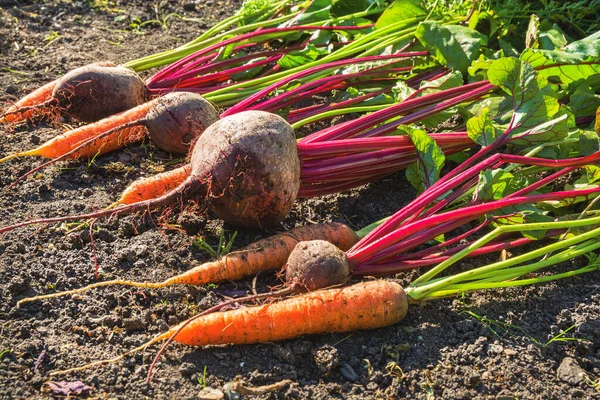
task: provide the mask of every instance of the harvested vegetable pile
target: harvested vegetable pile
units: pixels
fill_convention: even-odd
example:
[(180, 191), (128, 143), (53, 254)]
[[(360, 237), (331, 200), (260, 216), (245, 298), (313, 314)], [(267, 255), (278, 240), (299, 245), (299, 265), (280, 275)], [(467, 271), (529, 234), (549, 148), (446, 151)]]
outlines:
[[(599, 143), (590, 126), (597, 103), (597, 80), (576, 85), (584, 54), (592, 54), (594, 43), (580, 42), (566, 54), (555, 51), (550, 63), (533, 64), (549, 72), (552, 62), (578, 64), (563, 74), (572, 81), (543, 80), (542, 72), (529, 70), (514, 61), (476, 62), (472, 72), (486, 77), (498, 88), (483, 108), (463, 106), (479, 118), (468, 124), (456, 119), (449, 127), (471, 141), (469, 153), (440, 151), (423, 130), (407, 130), (412, 154), (423, 158), (407, 170), (381, 179), (399, 168), (376, 175), (378, 182), (339, 194), (298, 200), (275, 230), (236, 229), (182, 206), (183, 214), (125, 216), (96, 222), (83, 231), (74, 225), (25, 228), (7, 234), (0, 243), (1, 302), (0, 362), (7, 373), (0, 376), (0, 392), (21, 397), (43, 392), (59, 395), (83, 393), (129, 397), (191, 397), (209, 389), (270, 393), (277, 398), (354, 397), (390, 396), (431, 398), (588, 396), (597, 395), (600, 298), (594, 253), (595, 210), (581, 213), (590, 200), (572, 195), (575, 189), (596, 193), (595, 155)], [(121, 354), (174, 327), (178, 323), (229, 298), (264, 293), (282, 282), (271, 274), (253, 269), (247, 279), (195, 287), (173, 286), (165, 289), (110, 287), (15, 307), (17, 300), (116, 279), (159, 282), (185, 272), (192, 265), (215, 259), (228, 251), (243, 256), (243, 246), (300, 225), (336, 220), (358, 229), (411, 205), (408, 223), (397, 217), (373, 231), (397, 241), (378, 248), (369, 238), (348, 253), (353, 271), (369, 275), (444, 262), (448, 265), (462, 257), (461, 250), (492, 230), (495, 220), (477, 224), (481, 205), (498, 201), (515, 209), (488, 206), (497, 221), (514, 219), (508, 230), (469, 250), (480, 255), (462, 260), (442, 274), (452, 274), (499, 262), (509, 268), (494, 280), (482, 270), (474, 287), (503, 286), (495, 281), (513, 279), (523, 265), (511, 264), (517, 255), (539, 249), (538, 239), (551, 246), (559, 235), (579, 248), (574, 253), (555, 245), (546, 259), (560, 262), (555, 273), (578, 270), (583, 276), (535, 286), (466, 294), (459, 298), (412, 305), (402, 324), (372, 331), (307, 336), (277, 343), (193, 349), (172, 344), (157, 364), (150, 384), (144, 383), (156, 348), (137, 353), (118, 364), (50, 378), (49, 373)], [(13, 99), (58, 75), (56, 58), (64, 53), (66, 68), (104, 59), (120, 62), (169, 47), (175, 31), (182, 43), (199, 35), (195, 22), (181, 20), (176, 14), (199, 17), (207, 27), (226, 16), (215, 14), (210, 4), (153, 10), (144, 3), (94, 4), (31, 5), (2, 11), (0, 32), (6, 31), (8, 67), (0, 76), (13, 85), (2, 89)], [(39, 171), (0, 196), (2, 226), (35, 217), (59, 217), (99, 210), (114, 202), (136, 177), (167, 171), (184, 162), (147, 141), (112, 154)], [(432, 284), (422, 270), (397, 276), (408, 294), (416, 299), (455, 294), (474, 282), (455, 280)], [(37, 146), (56, 134), (56, 129), (39, 121), (36, 126), (18, 125), (0, 138), (0, 153), (8, 154)], [(548, 40), (560, 48), (560, 28), (531, 23), (529, 46), (547, 50)], [(24, 159), (0, 167), (0, 182), (6, 187), (39, 163)], [(544, 116), (511, 102), (521, 90), (546, 106)], [(558, 216), (563, 226), (537, 226), (531, 234), (521, 235), (521, 222), (547, 223)], [(329, 161), (315, 156), (310, 174), (301, 176), (316, 181)], [(383, 143), (396, 143), (396, 136), (364, 142), (363, 152), (380, 151)], [(529, 207), (523, 215), (517, 197), (539, 196), (543, 207)], [(592, 35), (579, 19), (580, 37), (568, 26), (569, 43)], [(521, 84), (511, 85), (499, 68), (518, 71)], [(320, 195), (333, 186), (334, 169), (314, 192)], [(55, 34), (38, 33), (47, 27), (46, 15), (56, 16)], [(318, 151), (305, 139), (303, 162)], [(351, 231), (344, 230), (348, 243), (335, 243), (346, 251), (355, 239)], [(346, 188), (362, 170), (357, 168), (341, 180)], [(468, 155), (473, 165), (485, 167), (480, 177), (475, 167), (459, 168)], [(490, 13), (474, 13), (481, 23), (493, 25)], [(72, 41), (83, 32), (94, 45), (92, 53), (88, 44)], [(402, 238), (412, 235), (421, 247), (403, 246)], [(266, 269), (277, 269), (286, 257), (280, 253)], [(310, 115), (310, 104), (304, 104), (295, 121)], [(42, 65), (51, 66), (48, 76), (35, 75)], [(391, 295), (401, 287), (387, 280)], [(99, 280), (93, 275), (95, 256), (99, 266)], [(330, 151), (349, 151), (333, 142)], [(565, 114), (565, 106), (576, 112), (573, 118)], [(471, 212), (459, 215), (453, 210), (470, 208)], [(554, 166), (540, 160), (562, 159)], [(328, 123), (316, 124), (326, 135)], [(140, 18), (157, 21), (140, 26)], [(466, 4), (456, 15), (467, 13), (470, 7)], [(489, 157), (496, 152), (507, 154), (504, 158)], [(427, 219), (436, 214), (446, 215), (443, 219)], [(89, 23), (102, 30), (83, 29)], [(356, 231), (362, 237), (374, 229)], [(511, 55), (509, 44), (502, 45), (507, 55)], [(223, 1), (218, 10), (231, 6)]]

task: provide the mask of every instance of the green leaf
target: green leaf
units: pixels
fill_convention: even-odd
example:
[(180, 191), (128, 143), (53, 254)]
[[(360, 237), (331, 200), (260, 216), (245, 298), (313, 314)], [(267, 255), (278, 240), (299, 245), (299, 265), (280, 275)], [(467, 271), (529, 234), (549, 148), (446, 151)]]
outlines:
[(329, 54), (331, 50), (327, 48), (318, 48), (311, 43), (309, 43), (306, 47), (301, 50), (292, 51), (283, 56), (277, 63), (277, 64), (283, 68), (288, 69), (294, 68), (308, 63), (314, 61), (323, 55)]
[(587, 156), (592, 154), (600, 150), (600, 146), (598, 134), (596, 132), (589, 130), (580, 130), (579, 132), (577, 144), (578, 148), (578, 153), (583, 156)]
[(568, 53), (575, 54), (579, 55), (583, 57), (591, 57), (596, 59), (600, 58), (600, 31), (599, 31), (583, 39), (574, 42), (564, 47), (564, 51)]
[(269, 7), (270, 0), (244, 0), (238, 14), (243, 15), (245, 18), (240, 21), (239, 24), (241, 26), (249, 24), (256, 22), (259, 18), (263, 17), (263, 11)]
[(481, 33), (460, 25), (441, 25), (435, 21), (423, 21), (417, 28), (415, 35), (421, 43), (441, 64), (453, 69), (466, 73), (472, 61), (476, 60), (481, 53), (482, 47), (487, 45), (487, 37)]
[[(264, 66), (255, 66), (257, 67), (250, 68), (232, 75), (231, 74), (231, 79), (236, 82), (252, 78), (258, 74), (262, 69), (263, 71)], [(243, 65), (249, 65), (256, 62), (261, 61), (266, 59), (266, 57), (261, 57), (250, 60)]]
[[(419, 92), (415, 97), (419, 97), (441, 91), (455, 87), (461, 86), (463, 83), (463, 79), (462, 74), (458, 71), (453, 71), (437, 79), (423, 81), (420, 83)], [(413, 96), (416, 90), (408, 86), (403, 80), (399, 80), (392, 89), (392, 92), (397, 102), (401, 102), (410, 96)]]
[(567, 44), (567, 40), (563, 31), (558, 25), (554, 24), (550, 25), (551, 24), (545, 21), (540, 25), (539, 40), (539, 48), (545, 50), (554, 50), (563, 48)]
[(445, 158), (442, 150), (432, 138), (428, 136), (426, 132), (418, 129), (408, 128), (406, 131), (414, 145), (417, 153), (418, 161), (410, 165), (406, 171), (406, 176), (409, 181), (419, 192), (423, 192), (439, 179), (440, 174), (445, 162)]
[(576, 81), (573, 85), (577, 84), (570, 97), (568, 106), (571, 111), (576, 117), (589, 116), (593, 116), (598, 108), (600, 107), (600, 94), (595, 93), (600, 90), (600, 74), (590, 76), (590, 77), (582, 81)]
[(375, 24), (375, 29), (380, 29), (394, 23), (408, 19), (426, 15), (428, 13), (422, 8), (417, 0), (396, 0), (393, 4), (384, 11)]
[(351, 14), (359, 12), (366, 10), (373, 5), (379, 2), (372, 0), (333, 0), (332, 3), (331, 12), (332, 16), (336, 17), (340, 17)]
[(487, 71), (494, 61), (494, 59), (488, 58), (482, 54), (475, 60), (471, 64), (468, 68), (468, 75), (475, 78), (474, 80), (477, 81), (487, 79)]
[[(554, 218), (544, 214), (543, 212), (539, 212), (530, 210), (524, 212), (525, 219), (524, 222), (527, 223), (534, 223), (553, 222)], [(534, 230), (532, 231), (523, 231), (522, 234), (525, 237), (534, 240), (539, 240), (544, 238), (546, 234), (547, 230)]]
[(587, 182), (591, 184), (600, 181), (600, 167), (599, 167), (595, 165), (589, 165), (585, 167), (585, 169)]
[(477, 30), (481, 32), (478, 28), (480, 22), (486, 21), (488, 28), (489, 29), (485, 32), (488, 37), (493, 37), (498, 30), (499, 24), (503, 22), (501, 20), (498, 16), (493, 10), (486, 10), (484, 11), (474, 10), (472, 15), (468, 22), (468, 26), (470, 29)]
[(520, 145), (549, 140), (554, 140), (566, 137), (569, 128), (569, 117), (568, 110), (561, 108), (557, 98), (557, 94), (552, 86), (548, 84), (545, 78), (538, 76), (530, 64), (515, 58), (503, 58), (493, 62), (488, 71), (488, 78), (491, 83), (500, 87), (505, 93), (504, 99), (501, 105), (502, 110), (513, 108), (510, 114), (510, 120), (507, 115), (497, 117), (497, 121), (510, 121), (504, 128), (506, 137), (516, 144)]
[(473, 141), (483, 147), (486, 147), (495, 142), (502, 133), (489, 117), (489, 108), (481, 108), (479, 115), (470, 118), (467, 122), (467, 134)]
[[(302, 12), (292, 19), (281, 25), (282, 26), (290, 26), (295, 25), (299, 26), (304, 25), (310, 25), (310, 23), (330, 19), (331, 15), (330, 10), (332, 6), (332, 0), (315, 0), (313, 1), (307, 1), (302, 4), (300, 4), (298, 8), (308, 7)], [(294, 11), (296, 7), (291, 10)]]
[[(543, 222), (551, 222), (555, 219), (545, 214), (548, 213), (544, 211), (532, 204), (522, 204), (504, 208), (493, 213), (498, 218), (494, 220), (494, 225), (506, 225), (530, 223)], [(537, 230), (535, 231), (523, 231), (521, 232), (524, 237), (534, 240), (544, 239), (547, 230)]]
[(530, 64), (539, 71), (540, 76), (550, 79), (554, 78), (566, 84), (587, 78), (595, 74), (600, 73), (600, 32), (593, 35), (565, 46), (562, 50), (543, 50), (527, 49), (521, 54), (520, 59)]
[(416, 92), (416, 90), (407, 85), (404, 81), (401, 80), (396, 82), (396, 83), (392, 89), (392, 93), (396, 102), (401, 102), (405, 100)]
[(496, 169), (494, 170), (486, 170), (481, 172), (479, 178), (475, 191), (475, 200), (482, 201), (497, 200), (502, 198), (509, 193), (505, 193), (514, 177), (512, 173), (504, 171), (503, 169)]

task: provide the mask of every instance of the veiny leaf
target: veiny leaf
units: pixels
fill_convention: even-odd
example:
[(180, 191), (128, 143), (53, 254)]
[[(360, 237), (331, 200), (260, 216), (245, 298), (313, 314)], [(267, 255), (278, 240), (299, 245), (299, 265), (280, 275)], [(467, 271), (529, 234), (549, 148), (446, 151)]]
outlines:
[(587, 156), (592, 154), (600, 150), (600, 144), (598, 135), (596, 132), (589, 130), (580, 130), (579, 132), (577, 144), (578, 148), (578, 151), (581, 156)]
[(568, 84), (600, 73), (600, 32), (593, 35), (565, 46), (562, 50), (525, 49), (521, 55), (520, 59), (532, 65), (533, 68), (539, 69), (539, 75), (548, 79), (558, 79), (564, 84)]
[(420, 24), (415, 33), (417, 38), (425, 48), (432, 53), (438, 62), (450, 68), (466, 73), (472, 61), (476, 60), (481, 53), (482, 47), (487, 45), (487, 37), (481, 33), (460, 25), (442, 25), (435, 21), (425, 21)]
[(410, 165), (406, 172), (407, 180), (420, 192), (424, 191), (439, 179), (440, 174), (445, 162), (445, 158), (442, 150), (432, 138), (428, 136), (426, 132), (418, 129), (408, 128), (406, 131), (414, 145), (417, 153), (418, 161)]
[(292, 51), (284, 55), (277, 63), (277, 64), (283, 68), (288, 69), (294, 68), (308, 63), (314, 61), (319, 58), (319, 57), (330, 53), (332, 51), (327, 48), (317, 47), (310, 43), (306, 47), (301, 50)]
[(496, 169), (494, 170), (486, 170), (481, 172), (479, 178), (474, 195), (476, 200), (482, 201), (497, 200), (502, 198), (509, 193), (505, 193), (514, 177), (512, 173), (504, 171), (503, 169)]
[(587, 116), (593, 116), (598, 108), (600, 107), (600, 94), (595, 93), (600, 91), (600, 74), (590, 76), (590, 77), (582, 81), (574, 82), (571, 86), (576, 85), (575, 89), (572, 92), (568, 105), (570, 110), (576, 117)]
[(393, 4), (384, 11), (375, 24), (375, 29), (381, 29), (393, 23), (420, 16), (424, 16), (428, 13), (422, 8), (417, 0), (396, 0)]
[[(557, 98), (557, 94), (552, 86), (548, 84), (545, 78), (537, 76), (536, 71), (527, 63), (515, 58), (504, 58), (494, 61), (488, 71), (488, 78), (492, 84), (499, 86), (506, 93), (501, 106), (502, 111), (511, 108), (509, 125), (502, 127), (505, 131), (504, 135), (514, 143), (520, 145), (549, 140), (555, 140), (566, 137), (569, 127), (569, 115), (567, 110), (561, 108)], [(509, 115), (497, 118), (505, 121), (509, 120)]]
[(490, 118), (489, 115), (489, 108), (482, 108), (479, 114), (471, 118), (467, 122), (467, 134), (473, 141), (483, 147), (488, 146), (496, 141), (496, 140), (502, 133)]

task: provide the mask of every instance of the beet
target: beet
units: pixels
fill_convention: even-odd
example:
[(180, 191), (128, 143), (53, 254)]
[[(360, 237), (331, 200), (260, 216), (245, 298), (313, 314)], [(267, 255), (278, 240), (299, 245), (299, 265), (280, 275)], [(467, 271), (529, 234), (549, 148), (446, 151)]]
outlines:
[(281, 221), (289, 212), (296, 198), (300, 185), (300, 164), (293, 129), (284, 119), (277, 115), (261, 111), (246, 111), (223, 118), (209, 127), (196, 142), (191, 156), (192, 174), (191, 178), (200, 181), (210, 179), (209, 204), (214, 211), (222, 220), (241, 227), (260, 227), (271, 226)]
[(307, 290), (312, 291), (345, 283), (350, 278), (350, 269), (345, 252), (344, 252), (331, 243), (323, 240), (314, 240), (310, 241), (299, 242), (290, 254), (288, 261), (285, 267), (287, 283), (291, 285), (299, 285)]
[(148, 129), (151, 140), (160, 148), (172, 153), (187, 154), (191, 145), (197, 137), (201, 135), (207, 127), (216, 122), (219, 116), (217, 111), (211, 103), (198, 94), (186, 92), (172, 92), (163, 96), (144, 118), (144, 124)]
[(91, 64), (70, 71), (59, 80), (54, 88), (52, 96), (57, 102), (59, 109), (65, 113), (83, 122), (93, 122), (103, 118), (134, 107), (144, 102), (146, 98), (146, 90), (144, 82), (133, 70), (120, 66), (106, 66)]

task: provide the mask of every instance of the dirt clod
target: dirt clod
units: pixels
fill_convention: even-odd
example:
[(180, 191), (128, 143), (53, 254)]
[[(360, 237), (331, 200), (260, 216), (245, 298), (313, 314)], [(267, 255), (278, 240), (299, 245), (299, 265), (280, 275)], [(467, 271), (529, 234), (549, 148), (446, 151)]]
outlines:
[(319, 371), (325, 376), (332, 374), (338, 369), (340, 363), (339, 358), (338, 350), (332, 346), (326, 345), (314, 351), (314, 361)]
[(557, 374), (558, 378), (565, 382), (575, 386), (584, 381), (586, 374), (585, 370), (580, 367), (576, 360), (570, 357), (565, 357), (561, 363), (557, 370)]

